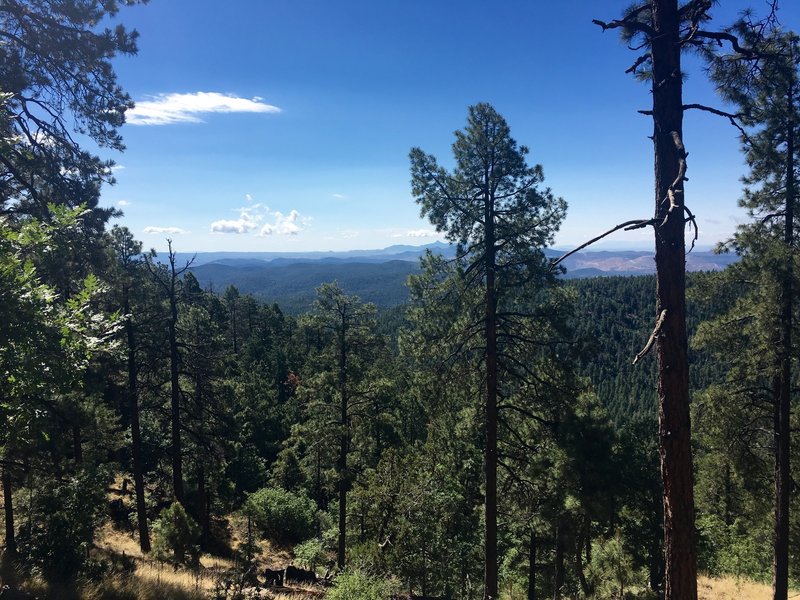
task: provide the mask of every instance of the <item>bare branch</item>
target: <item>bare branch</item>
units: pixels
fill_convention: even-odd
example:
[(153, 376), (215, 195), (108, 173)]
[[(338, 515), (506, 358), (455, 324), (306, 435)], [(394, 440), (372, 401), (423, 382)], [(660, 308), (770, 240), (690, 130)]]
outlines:
[(567, 258), (572, 255), (617, 231), (621, 229), (628, 231), (642, 228), (649, 225), (653, 225), (657, 222), (652, 219), (639, 219), (625, 222), (618, 225), (581, 245), (551, 262), (550, 273), (562, 262)]
[(695, 103), (682, 106), (684, 111), (693, 109), (700, 110), (724, 117), (729, 119), (730, 123), (739, 130), (745, 142), (749, 144), (750, 140), (749, 136), (741, 125), (737, 120), (745, 116), (740, 113), (735, 114), (726, 112), (715, 108)]
[(651, 58), (649, 52), (639, 56), (636, 60), (625, 72), (627, 74), (635, 73), (637, 68)]
[(637, 20), (638, 16), (643, 12), (649, 8), (649, 3), (643, 3), (643, 4), (630, 10), (622, 19), (606, 22), (594, 18), (592, 22), (602, 28), (604, 32), (609, 29), (624, 28), (636, 31), (651, 37), (656, 36), (656, 31), (651, 27), (645, 23)]
[(749, 48), (743, 48), (739, 43), (739, 39), (733, 34), (726, 32), (711, 32), (699, 30), (693, 33), (692, 37), (693, 39), (700, 38), (716, 41), (719, 46), (723, 46), (723, 42), (729, 42), (733, 50), (737, 53), (747, 57), (751, 57), (754, 55), (754, 51)]
[(645, 346), (636, 356), (633, 360), (634, 365), (645, 356), (648, 354), (654, 344), (657, 337), (660, 333), (662, 326), (667, 314), (667, 310), (664, 308), (658, 318), (655, 327), (648, 340)]

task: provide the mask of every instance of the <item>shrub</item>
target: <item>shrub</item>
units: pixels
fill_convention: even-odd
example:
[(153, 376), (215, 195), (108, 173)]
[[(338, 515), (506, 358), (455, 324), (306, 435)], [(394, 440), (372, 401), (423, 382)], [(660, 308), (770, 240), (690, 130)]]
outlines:
[(270, 539), (282, 544), (297, 543), (312, 536), (315, 532), (317, 517), (317, 512), (315, 503), (305, 495), (294, 493), (278, 488), (267, 487), (255, 492), (248, 497), (246, 510), (252, 515), (255, 523), (262, 533)]
[(189, 564), (196, 567), (199, 562), (199, 542), (201, 534), (200, 528), (179, 502), (174, 502), (170, 507), (163, 510), (153, 526), (154, 543), (153, 550), (157, 559), (166, 561), (171, 559), (177, 564)]
[(30, 518), (31, 526), (22, 529), (17, 539), (22, 563), (50, 583), (70, 581), (85, 570), (95, 531), (102, 520), (105, 504), (105, 488), (109, 475), (102, 470), (86, 470), (78, 473), (66, 480), (44, 480), (37, 483), (36, 488), (31, 494)]
[(392, 586), (390, 582), (359, 570), (346, 570), (336, 577), (331, 591), (326, 596), (327, 600), (385, 600), (392, 595)]
[(327, 558), (322, 542), (317, 539), (311, 539), (294, 547), (294, 553), (296, 561), (302, 566), (312, 571), (316, 571), (316, 568), (326, 562)]

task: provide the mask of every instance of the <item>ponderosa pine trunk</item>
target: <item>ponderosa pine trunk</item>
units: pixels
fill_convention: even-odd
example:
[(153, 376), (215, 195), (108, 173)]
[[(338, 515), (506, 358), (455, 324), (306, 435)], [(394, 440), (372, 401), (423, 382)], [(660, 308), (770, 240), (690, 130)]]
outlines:
[(178, 276), (175, 263), (175, 255), (170, 245), (169, 249), (170, 271), (169, 299), (170, 313), (168, 324), (168, 338), (170, 358), (171, 403), (170, 407), (171, 421), (171, 442), (173, 487), (175, 499), (184, 506), (185, 502), (182, 469), (182, 453), (180, 407), (179, 358), (179, 352), (177, 338), (177, 325), (178, 319), (177, 282)]
[(11, 472), (7, 464), (3, 464), (2, 469), (2, 477), (5, 525), (5, 558), (13, 559), (17, 553), (13, 501), (13, 493)]
[(663, 486), (665, 566), (665, 600), (697, 600), (692, 460), (690, 441), (689, 379), (685, 306), (685, 225), (683, 183), (685, 172), (685, 154), (682, 129), (683, 113), (681, 59), (678, 0), (652, 0), (652, 22), (655, 32), (651, 39), (655, 172), (655, 209), (656, 315), (666, 314), (656, 343), (658, 378), (660, 461)]
[(346, 559), (346, 524), (347, 480), (348, 427), (347, 365), (346, 326), (346, 315), (342, 315), (342, 319), (339, 344), (339, 377), (340, 399), (340, 448), (338, 460), (338, 485), (339, 499), (337, 565), (340, 570), (345, 569)]
[(536, 573), (537, 567), (536, 563), (537, 541), (535, 532), (532, 528), (530, 532), (528, 551), (529, 557), (528, 580), (527, 600), (537, 600), (536, 587)]
[[(485, 323), (486, 357), (486, 386), (485, 477), (485, 559), (484, 600), (496, 600), (498, 593), (497, 522), (497, 390), (498, 384), (497, 361), (497, 295), (495, 283), (495, 262), (496, 242), (495, 238), (493, 200), (487, 183), (484, 200), (485, 204), (484, 218), (485, 236), (484, 246), (486, 270), (485, 302), (486, 308)], [(490, 175), (487, 167), (484, 180), (488, 182)]]
[(779, 370), (779, 378), (774, 414), (775, 471), (774, 479), (775, 495), (774, 551), (773, 562), (773, 600), (788, 600), (789, 529), (789, 511), (791, 487), (790, 460), (790, 426), (792, 374), (791, 369), (793, 312), (793, 286), (794, 266), (791, 258), (794, 245), (794, 204), (795, 198), (794, 155), (794, 121), (792, 117), (794, 109), (793, 76), (788, 91), (789, 120), (787, 126), (786, 153), (786, 191), (784, 233), (787, 261), (781, 266)]
[(136, 501), (137, 521), (141, 551), (146, 554), (151, 548), (147, 518), (147, 511), (145, 497), (142, 450), (138, 396), (138, 385), (135, 348), (136, 344), (135, 333), (130, 311), (129, 291), (127, 287), (123, 290), (124, 298), (124, 312), (128, 316), (125, 321), (125, 325), (127, 345), (127, 358), (130, 423), (132, 463)]
[(564, 577), (565, 573), (564, 568), (564, 519), (560, 516), (557, 523), (555, 539), (556, 543), (554, 565), (553, 596), (554, 600), (560, 600), (562, 588), (564, 584)]

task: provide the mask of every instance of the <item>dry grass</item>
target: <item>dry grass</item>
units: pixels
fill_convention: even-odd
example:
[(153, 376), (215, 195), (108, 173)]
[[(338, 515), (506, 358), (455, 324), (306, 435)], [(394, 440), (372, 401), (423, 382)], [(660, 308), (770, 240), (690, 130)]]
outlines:
[(191, 571), (183, 569), (175, 569), (171, 566), (151, 561), (147, 561), (138, 565), (133, 575), (136, 580), (151, 585), (159, 586), (163, 584), (190, 591), (200, 594), (206, 594), (214, 589), (219, 572), (211, 569), (200, 569), (196, 571)]
[(138, 541), (130, 533), (118, 530), (110, 523), (106, 523), (103, 527), (98, 530), (96, 537), (95, 544), (98, 549), (111, 553), (124, 554), (127, 556), (139, 559), (143, 558)]
[[(732, 577), (720, 578), (712, 578), (700, 575), (698, 582), (698, 600), (768, 600), (772, 598), (771, 586), (744, 579)], [(790, 589), (789, 598), (800, 596), (800, 591)]]

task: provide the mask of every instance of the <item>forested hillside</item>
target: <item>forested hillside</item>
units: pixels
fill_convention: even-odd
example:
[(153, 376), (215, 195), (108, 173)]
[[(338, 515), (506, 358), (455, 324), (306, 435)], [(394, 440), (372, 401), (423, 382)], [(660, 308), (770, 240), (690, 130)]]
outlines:
[[(567, 285), (578, 294), (575, 320), (577, 336), (583, 341), (585, 351), (580, 358), (580, 371), (591, 380), (593, 388), (614, 422), (620, 426), (631, 420), (650, 420), (655, 422), (657, 412), (653, 360), (633, 365), (633, 360), (646, 344), (654, 322), (652, 300), (656, 280), (651, 276), (633, 277), (608, 277), (573, 280)], [(691, 384), (693, 394), (720, 380), (725, 369), (705, 353), (691, 349)], [(693, 337), (699, 324), (720, 314), (725, 307), (725, 301), (720, 297), (702, 299), (695, 297), (689, 304), (688, 316), (689, 336)], [(692, 289), (703, 284), (712, 276), (703, 272), (689, 275), (688, 284), (691, 299)]]
[[(101, 193), (121, 167), (93, 153), (124, 150), (120, 129), (128, 118), (139, 125), (198, 124), (210, 112), (280, 113), (261, 99), (199, 92), (161, 96), (135, 104), (117, 81), (114, 60), (136, 54), (138, 35), (112, 19), (145, 0), (1, 0), (0, 15), (0, 475), (3, 525), (0, 598), (284, 600), (377, 600), (698, 599), (698, 574), (771, 583), (773, 600), (786, 600), (800, 581), (797, 408), (800, 263), (796, 182), (800, 169), (800, 40), (778, 22), (775, 2), (762, 20), (748, 12), (733, 26), (710, 30), (712, 1), (654, 0), (629, 7), (620, 20), (594, 21), (603, 31), (620, 29), (628, 48), (641, 53), (627, 72), (651, 84), (654, 160), (654, 216), (624, 221), (558, 257), (551, 250), (569, 208), (501, 114), (487, 101), (471, 105), (445, 156), (414, 146), (407, 155), (411, 199), (432, 230), (384, 231), (386, 237), (442, 237), (442, 254), (399, 246), (388, 252), (417, 261), (347, 256), (307, 262), (303, 251), (267, 264), (229, 264), (240, 256), (194, 265), (181, 227), (147, 226), (145, 233), (169, 234), (164, 252), (148, 251), (130, 228), (114, 221), (131, 201), (103, 204)], [(684, 197), (688, 154), (683, 141), (683, 112), (706, 111), (735, 125), (748, 167), (741, 204), (749, 217), (719, 249), (730, 253), (702, 263), (691, 254), (701, 226)], [(654, 234), (654, 275), (574, 279), (563, 276), (588, 247), (614, 233), (640, 230)], [(208, 234), (297, 237), (310, 222), (298, 211), (271, 210), (247, 194), (238, 218), (211, 222)], [(683, 102), (681, 52), (695, 50), (732, 113)], [(688, 261), (726, 269), (686, 275)]]

